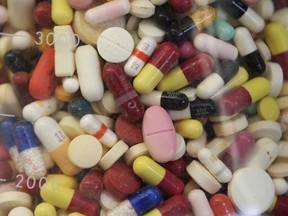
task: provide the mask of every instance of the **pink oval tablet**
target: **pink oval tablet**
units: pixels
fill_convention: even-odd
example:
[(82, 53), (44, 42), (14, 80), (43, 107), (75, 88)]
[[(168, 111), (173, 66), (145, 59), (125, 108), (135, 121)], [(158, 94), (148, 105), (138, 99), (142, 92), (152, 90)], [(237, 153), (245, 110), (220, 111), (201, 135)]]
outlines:
[(170, 161), (174, 156), (176, 152), (176, 145), (177, 145), (175, 128), (171, 119), (169, 115), (166, 110), (159, 106), (150, 106), (145, 112), (143, 120), (143, 126), (142, 130), (143, 134), (144, 142), (152, 158), (158, 162), (163, 163)]

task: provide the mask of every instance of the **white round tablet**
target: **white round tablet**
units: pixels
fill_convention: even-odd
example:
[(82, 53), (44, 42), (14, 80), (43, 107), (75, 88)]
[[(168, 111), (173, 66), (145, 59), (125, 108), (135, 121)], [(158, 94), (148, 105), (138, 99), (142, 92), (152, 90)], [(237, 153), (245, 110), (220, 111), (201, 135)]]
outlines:
[(85, 135), (80, 135), (75, 138), (70, 142), (68, 150), (68, 154), (69, 158), (73, 164), (81, 168), (90, 168), (94, 166), (98, 163), (102, 156), (103, 149), (101, 143), (94, 137), (93, 136), (84, 134)]
[(8, 216), (32, 216), (34, 215), (32, 211), (29, 209), (25, 207), (17, 207), (13, 209), (9, 212)]
[(242, 168), (236, 171), (233, 175), (232, 179), (228, 185), (228, 195), (235, 207), (245, 214), (250, 215), (260, 215), (270, 208), (273, 202), (275, 193), (275, 190), (273, 182), (270, 176), (263, 170), (258, 168), (252, 167), (245, 167), (247, 168)]
[(120, 27), (110, 27), (102, 32), (99, 37), (97, 41), (97, 48), (100, 55), (103, 59), (109, 62), (115, 63), (119, 63), (124, 61), (128, 59), (130, 56), (134, 48), (134, 42), (132, 37), (129, 32), (124, 29)]

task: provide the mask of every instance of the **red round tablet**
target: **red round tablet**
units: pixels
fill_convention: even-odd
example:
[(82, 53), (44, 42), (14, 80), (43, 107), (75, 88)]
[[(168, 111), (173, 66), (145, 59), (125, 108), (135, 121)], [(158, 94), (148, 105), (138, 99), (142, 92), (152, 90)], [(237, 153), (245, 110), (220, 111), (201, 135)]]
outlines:
[(90, 170), (85, 176), (80, 183), (79, 188), (81, 195), (89, 199), (98, 199), (103, 190), (103, 176), (101, 172), (97, 170)]
[(133, 123), (126, 120), (123, 116), (124, 115), (120, 115), (116, 121), (115, 126), (115, 132), (118, 138), (122, 140), (127, 144), (130, 146), (143, 142), (142, 127), (142, 122)]
[(116, 163), (109, 168), (104, 174), (103, 179), (104, 185), (107, 191), (113, 196), (117, 199), (122, 200), (126, 199), (129, 195), (134, 193), (138, 191), (139, 190), (141, 185), (141, 181), (134, 173), (131, 167), (125, 164), (126, 163), (122, 163), (118, 162), (120, 163)]

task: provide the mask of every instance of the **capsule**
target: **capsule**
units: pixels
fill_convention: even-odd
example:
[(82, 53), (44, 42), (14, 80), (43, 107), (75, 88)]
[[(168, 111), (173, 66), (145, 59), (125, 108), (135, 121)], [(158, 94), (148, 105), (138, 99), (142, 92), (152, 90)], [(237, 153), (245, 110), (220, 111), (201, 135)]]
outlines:
[[(153, 21), (164, 30), (168, 30), (172, 23), (176, 21), (176, 18), (174, 14), (172, 9), (171, 8), (168, 4), (164, 4), (155, 8), (155, 12), (153, 16), (152, 17)], [(153, 2), (152, 0), (151, 2)]]
[(250, 76), (250, 77), (254, 77), (262, 75), (265, 71), (266, 69), (266, 65), (256, 45), (252, 36), (247, 28), (243, 27), (238, 27), (235, 29), (234, 42), (239, 51), (240, 55), (241, 56), (243, 60), (247, 65)]
[(288, 47), (287, 32), (283, 24), (277, 22), (274, 22), (267, 24), (264, 30), (264, 37), (267, 44), (271, 52), (273, 61), (276, 62), (282, 66), (283, 72), (284, 77), (287, 81), (288, 77), (288, 61), (287, 63), (288, 55)]
[(155, 90), (148, 94), (142, 94), (140, 97), (141, 102), (145, 105), (148, 106), (158, 105), (168, 110), (182, 110), (189, 106), (189, 102), (188, 98), (185, 94), (178, 92), (173, 92), (159, 91)]
[(16, 142), (12, 132), (13, 126), (17, 121), (13, 118), (9, 118), (0, 123), (0, 127), (1, 137), (3, 138), (4, 144), (8, 147), (11, 158), (15, 165), (18, 172), (20, 173), (24, 172), (24, 168), (21, 157), (17, 148)]
[(264, 97), (269, 93), (270, 89), (270, 85), (269, 81), (265, 78), (261, 77), (257, 77), (250, 80), (242, 85), (227, 92), (220, 97), (217, 101), (219, 112), (226, 115), (231, 116), (245, 109), (251, 105), (253, 103)]
[(109, 148), (110, 148), (117, 143), (118, 140), (116, 135), (113, 131), (108, 128), (101, 122), (95, 117), (91, 114), (86, 114), (81, 118), (80, 123), (81, 128), (85, 130), (88, 134), (92, 135), (96, 138), (105, 146)]
[(47, 182), (41, 187), (40, 194), (42, 199), (46, 202), (51, 204), (56, 207), (73, 212), (77, 212), (82, 213), (87, 216), (92, 216), (99, 215), (100, 211), (100, 206), (97, 201), (84, 198), (80, 193), (79, 191), (75, 191), (75, 190), (68, 187), (63, 187), (61, 184), (60, 187), (56, 187), (52, 182)]
[(216, 100), (216, 98), (217, 98), (228, 91), (243, 84), (248, 81), (249, 75), (247, 71), (244, 67), (240, 66), (238, 71), (236, 75), (224, 86), (215, 93), (211, 98), (211, 99)]
[(255, 139), (252, 135), (252, 134), (247, 131), (243, 131), (236, 133), (231, 142), (231, 143), (219, 157), (220, 160), (233, 172), (242, 166), (242, 165), (251, 151), (255, 143)]
[(146, 156), (139, 156), (133, 163), (133, 169), (135, 174), (148, 184), (155, 185), (166, 195), (171, 196), (177, 195), (182, 193), (184, 189), (184, 183), (178, 178), (173, 174), (148, 157)]
[(105, 63), (102, 73), (103, 79), (109, 89), (113, 95), (119, 108), (125, 119), (129, 121), (134, 122), (141, 120), (144, 114), (144, 107), (140, 100), (138, 94), (136, 93), (127, 76), (124, 72), (120, 65), (111, 63)]
[(43, 116), (47, 116), (57, 111), (57, 110), (60, 106), (59, 102), (53, 97), (52, 97), (45, 100), (38, 100), (31, 103), (25, 106), (22, 111), (23, 118), (28, 121), (33, 122)]
[(223, 183), (227, 183), (231, 180), (232, 176), (232, 174), (228, 167), (216, 156), (207, 148), (203, 148), (198, 151), (198, 158), (203, 165), (210, 171), (210, 173), (214, 175), (219, 182)]
[(174, 22), (169, 28), (166, 32), (166, 39), (175, 43), (180, 43), (190, 38), (195, 31), (199, 32), (206, 27), (213, 23), (213, 22), (216, 17), (216, 11), (213, 7), (207, 6), (208, 7), (203, 7), (192, 13), (182, 19), (181, 18), (181, 22)]
[(19, 151), (24, 168), (24, 173), (28, 176), (34, 177), (35, 179), (39, 179), (45, 175), (47, 171), (46, 168), (43, 157), (42, 157), (38, 141), (33, 129), (33, 125), (29, 122), (22, 120), (23, 121), (19, 121), (13, 125), (13, 135), (15, 136), (15, 140), (17, 144), (18, 151)]
[(204, 99), (196, 98), (195, 100), (191, 101), (190, 102), (188, 107), (183, 110), (179, 111), (169, 110), (168, 112), (172, 120), (193, 119), (203, 118), (215, 115), (217, 111), (217, 107), (215, 102), (213, 100), (209, 99)]
[(208, 34), (204, 33), (199, 33), (194, 37), (193, 42), (194, 45), (197, 50), (203, 53), (206, 53), (217, 59), (227, 59), (234, 60), (237, 58), (238, 54), (238, 49), (233, 45)]
[(146, 186), (139, 191), (133, 194), (123, 201), (118, 205), (107, 212), (107, 216), (129, 215), (132, 216), (142, 215), (149, 210), (154, 208), (159, 205), (162, 199), (162, 195), (160, 190), (157, 187), (153, 186)]
[(212, 196), (209, 201), (211, 208), (215, 216), (237, 216), (236, 212), (231, 201), (228, 196), (224, 195), (226, 194), (220, 194), (220, 193)]
[(162, 203), (156, 208), (143, 215), (146, 216), (160, 216), (185, 215), (189, 213), (191, 209), (190, 204), (188, 200), (185, 196), (181, 195), (176, 195), (168, 199)]
[(243, 2), (240, 0), (220, 0), (218, 2), (224, 10), (230, 16), (234, 19), (239, 21), (240, 23), (251, 31), (257, 33), (261, 32), (264, 29), (265, 23), (264, 19), (257, 14), (254, 10), (249, 7)]
[(93, 7), (85, 12), (85, 21), (91, 25), (95, 25), (109, 20), (115, 19), (122, 16), (126, 15), (130, 10), (130, 4), (128, 0), (118, 0), (116, 1), (109, 1), (95, 7)]
[(41, 117), (35, 122), (34, 127), (34, 131), (38, 138), (47, 150), (52, 159), (57, 165), (65, 175), (71, 176), (77, 174), (82, 170), (80, 168), (75, 166), (69, 159), (68, 154), (68, 148), (70, 140), (54, 119), (50, 117)]
[(178, 47), (174, 44), (170, 42), (163, 42), (153, 54), (147, 63), (144, 67), (136, 77), (133, 82), (133, 85), (135, 89), (138, 93), (143, 94), (151, 93), (156, 86), (159, 82), (168, 72), (176, 62), (180, 56), (180, 52)]
[(209, 55), (205, 54), (198, 54), (180, 64), (180, 65), (172, 69), (170, 73), (169, 73), (161, 80), (157, 86), (157, 89), (163, 91), (176, 91), (192, 83), (196, 82), (212, 73), (214, 69), (214, 62), (213, 58)]
[(128, 60), (125, 64), (124, 66), (124, 70), (127, 75), (130, 76), (134, 77), (135, 76), (139, 73), (154, 51), (156, 49), (157, 43), (155, 39), (151, 37), (143, 37), (137, 45), (135, 49), (133, 51), (130, 58)]
[(188, 198), (192, 207), (192, 211), (194, 216), (214, 216), (213, 212), (210, 206), (206, 196), (204, 192), (202, 190), (198, 189), (193, 189), (195, 190), (190, 191), (188, 195)]
[(232, 60), (226, 60), (221, 63), (215, 72), (211, 74), (202, 81), (200, 83), (197, 87), (196, 89), (196, 93), (199, 98), (206, 99), (210, 98), (212, 96), (219, 90), (236, 75), (239, 69), (239, 66), (237, 62)]
[(213, 26), (215, 30), (215, 35), (220, 39), (224, 41), (228, 41), (232, 39), (234, 37), (235, 31), (233, 26), (232, 26), (221, 17), (219, 16), (217, 16), (213, 23)]

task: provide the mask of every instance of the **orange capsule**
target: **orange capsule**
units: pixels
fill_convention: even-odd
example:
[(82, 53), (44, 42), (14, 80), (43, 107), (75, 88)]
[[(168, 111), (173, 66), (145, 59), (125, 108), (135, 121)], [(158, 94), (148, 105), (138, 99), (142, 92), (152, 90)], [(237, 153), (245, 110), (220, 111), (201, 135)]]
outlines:
[(222, 194), (218, 193), (220, 194), (216, 194), (211, 197), (209, 202), (212, 210), (215, 216), (235, 216), (237, 215), (232, 203), (228, 196), (224, 195), (226, 194)]
[(57, 79), (55, 75), (54, 68), (54, 50), (53, 48), (49, 48), (44, 51), (44, 52), (39, 60), (33, 73), (32, 74), (29, 84), (29, 92), (33, 98), (40, 100), (43, 100), (49, 98), (53, 93), (57, 83)]

